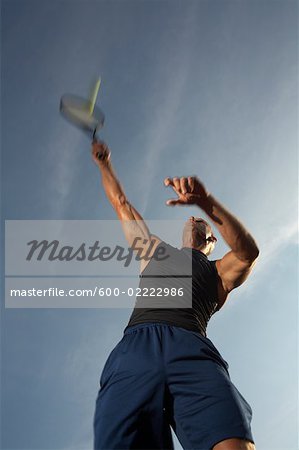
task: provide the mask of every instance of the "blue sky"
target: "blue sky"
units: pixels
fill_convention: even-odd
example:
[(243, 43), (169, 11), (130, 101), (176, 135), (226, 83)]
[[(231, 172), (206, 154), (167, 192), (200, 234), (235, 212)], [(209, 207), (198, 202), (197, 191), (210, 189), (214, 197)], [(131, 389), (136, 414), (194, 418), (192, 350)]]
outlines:
[[(214, 195), (242, 220), (257, 240), (262, 253), (250, 279), (232, 294), (223, 309), (212, 318), (208, 327), (208, 335), (230, 366), (231, 379), (253, 408), (252, 429), (258, 449), (297, 450), (297, 344), (298, 340), (297, 275), (298, 248), (297, 225), (297, 132), (298, 110), (297, 2), (288, 0), (135, 1), (3, 0), (2, 5), (2, 121), (2, 219), (114, 219), (115, 215), (101, 190), (98, 172), (91, 160), (89, 140), (59, 116), (60, 96), (67, 91), (87, 97), (92, 83), (100, 74), (102, 81), (99, 102), (107, 117), (102, 136), (111, 147), (113, 164), (130, 200), (146, 219), (181, 219), (199, 212), (194, 208), (167, 208), (164, 203), (172, 194), (162, 183), (166, 176), (197, 174)], [(131, 310), (6, 309), (2, 306), (1, 322), (2, 366), (2, 449), (44, 449), (85, 450), (91, 448), (94, 405), (100, 374), (108, 354), (121, 337)], [(212, 259), (220, 258), (228, 249), (220, 239)]]

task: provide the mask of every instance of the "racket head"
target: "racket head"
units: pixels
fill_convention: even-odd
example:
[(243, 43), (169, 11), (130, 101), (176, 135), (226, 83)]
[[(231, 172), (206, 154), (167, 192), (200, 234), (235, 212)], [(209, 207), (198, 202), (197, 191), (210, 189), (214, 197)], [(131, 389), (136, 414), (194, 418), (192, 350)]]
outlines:
[(97, 131), (103, 127), (105, 118), (104, 113), (95, 105), (92, 114), (90, 114), (91, 101), (72, 94), (65, 94), (61, 97), (60, 104), (60, 112), (64, 118), (78, 128), (85, 132), (92, 140), (95, 136)]

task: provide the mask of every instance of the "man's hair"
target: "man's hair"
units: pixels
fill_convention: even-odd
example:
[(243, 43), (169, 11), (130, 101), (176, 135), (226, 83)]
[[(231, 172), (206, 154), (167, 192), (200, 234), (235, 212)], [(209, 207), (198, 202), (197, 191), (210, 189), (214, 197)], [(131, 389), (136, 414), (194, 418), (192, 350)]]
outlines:
[[(192, 239), (193, 245), (198, 246), (202, 245), (206, 242), (206, 238), (207, 226), (209, 226), (209, 224), (202, 219), (197, 219), (196, 223), (196, 227), (192, 230)], [(189, 235), (191, 231), (191, 224), (189, 221), (184, 224), (183, 235), (182, 237), (183, 245), (186, 241), (187, 235)]]

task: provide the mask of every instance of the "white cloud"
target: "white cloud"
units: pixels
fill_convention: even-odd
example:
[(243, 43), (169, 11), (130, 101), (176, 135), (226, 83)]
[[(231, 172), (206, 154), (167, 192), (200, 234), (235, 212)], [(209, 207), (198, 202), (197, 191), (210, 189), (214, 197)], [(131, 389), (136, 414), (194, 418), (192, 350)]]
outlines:
[(264, 236), (264, 238), (260, 239), (261, 243), (260, 248), (260, 254), (252, 271), (248, 279), (245, 283), (231, 293), (234, 298), (233, 301), (227, 301), (224, 307), (226, 311), (229, 308), (233, 308), (240, 303), (238, 303), (238, 297), (242, 297), (242, 301), (244, 301), (244, 294), (248, 295), (252, 290), (256, 289), (257, 284), (261, 281), (267, 270), (272, 270), (272, 263), (275, 259), (277, 254), (285, 247), (291, 243), (298, 246), (298, 227), (297, 222), (289, 222), (284, 225), (280, 225), (269, 227), (270, 233), (265, 229), (259, 233), (260, 236)]
[(260, 256), (257, 264), (255, 270), (256, 275), (261, 275), (267, 268), (269, 264), (274, 258), (277, 253), (284, 247), (290, 243), (297, 244), (298, 246), (298, 226), (297, 222), (288, 222), (290, 223), (280, 224), (275, 227), (270, 227), (268, 232), (263, 234), (265, 234), (263, 242), (262, 241)]

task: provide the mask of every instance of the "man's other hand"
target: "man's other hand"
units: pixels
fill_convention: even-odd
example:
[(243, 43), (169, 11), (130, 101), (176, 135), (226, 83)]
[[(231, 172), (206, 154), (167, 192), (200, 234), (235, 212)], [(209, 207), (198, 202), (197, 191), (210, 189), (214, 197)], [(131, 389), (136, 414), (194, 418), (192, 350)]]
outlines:
[(207, 199), (209, 194), (202, 182), (198, 178), (194, 176), (184, 177), (165, 178), (164, 183), (165, 186), (171, 186), (178, 197), (175, 199), (170, 199), (166, 201), (167, 206), (184, 205), (191, 205), (195, 204), (201, 206)]

